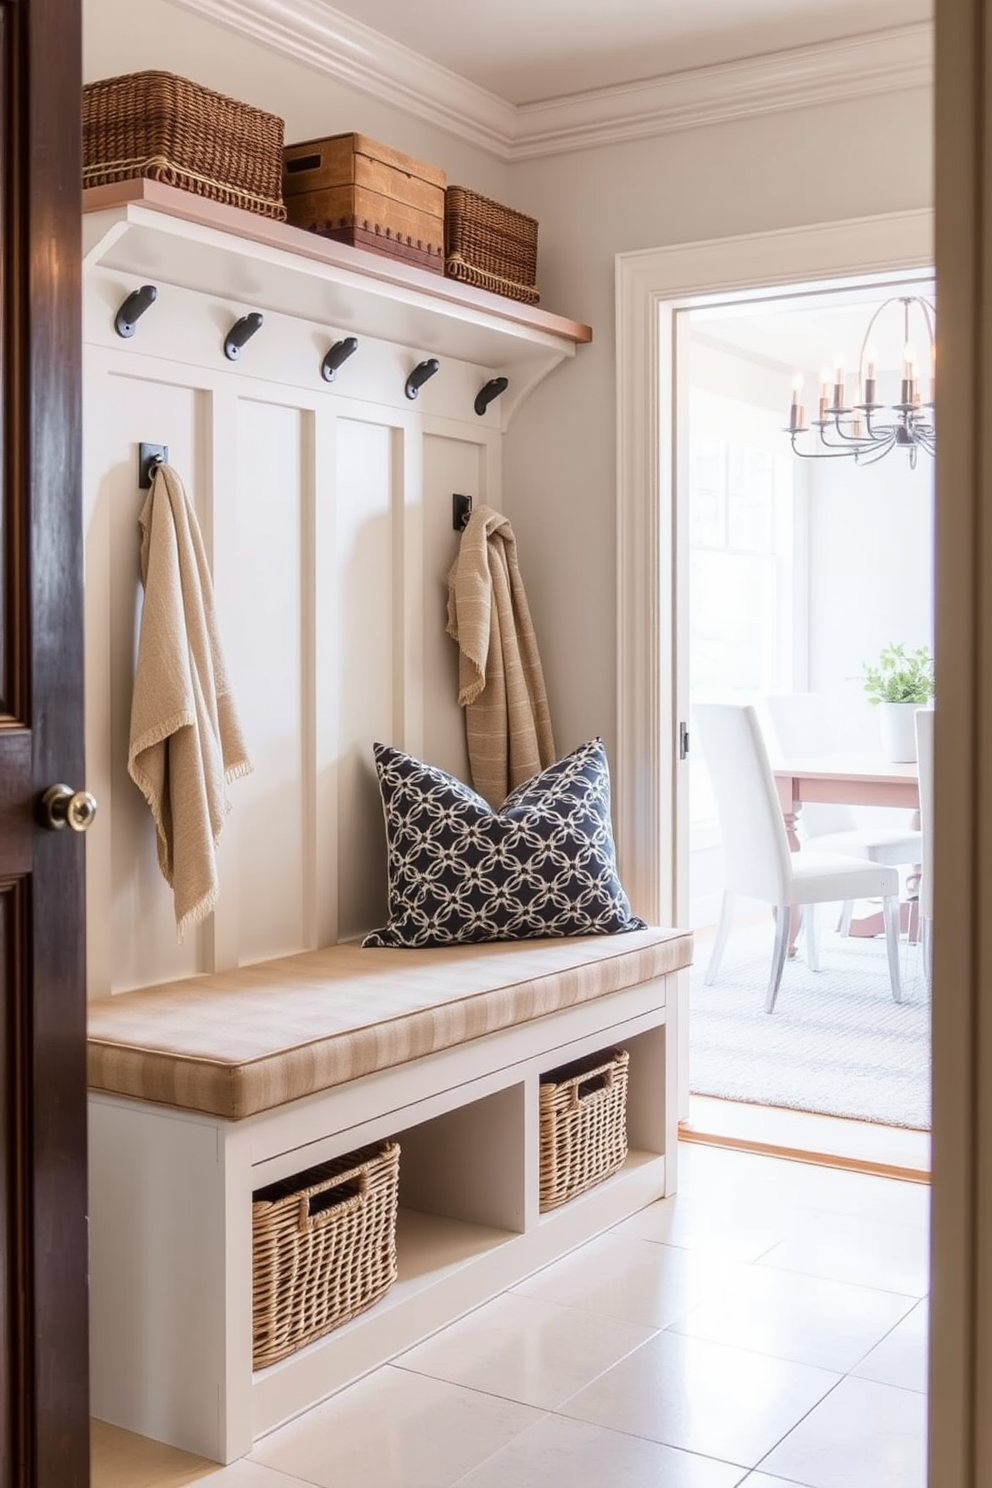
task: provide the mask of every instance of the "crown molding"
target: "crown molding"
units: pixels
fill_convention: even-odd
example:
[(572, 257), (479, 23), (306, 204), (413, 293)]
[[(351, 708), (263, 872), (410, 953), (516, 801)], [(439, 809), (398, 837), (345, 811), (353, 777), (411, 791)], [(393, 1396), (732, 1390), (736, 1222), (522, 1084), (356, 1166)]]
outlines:
[(525, 159), (612, 144), (785, 111), (932, 85), (933, 69), (932, 27), (922, 22), (866, 35), (668, 75), (646, 81), (518, 107), (512, 159)]
[(517, 107), (318, 0), (170, 0), (174, 5), (203, 17), (336, 79), (345, 85), (384, 100), (457, 135), (487, 151), (509, 160)]
[(854, 37), (519, 106), (514, 105), (318, 0), (171, 0), (172, 4), (206, 18), (357, 89), (389, 102), (509, 162), (567, 153), (804, 107), (826, 104), (931, 85), (933, 70), (933, 27), (925, 21)]

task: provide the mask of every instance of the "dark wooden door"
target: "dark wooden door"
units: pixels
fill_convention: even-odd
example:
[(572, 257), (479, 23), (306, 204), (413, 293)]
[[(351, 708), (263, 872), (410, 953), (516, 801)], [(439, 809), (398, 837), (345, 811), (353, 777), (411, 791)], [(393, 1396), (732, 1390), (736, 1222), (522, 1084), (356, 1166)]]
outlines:
[(79, 0), (0, 0), (0, 994), (0, 1488), (74, 1488), (88, 1483), (86, 1148), (83, 845), (77, 832), (47, 830), (36, 821), (38, 799), (53, 782), (83, 786), (82, 555), (80, 480), (80, 96), (81, 56)]

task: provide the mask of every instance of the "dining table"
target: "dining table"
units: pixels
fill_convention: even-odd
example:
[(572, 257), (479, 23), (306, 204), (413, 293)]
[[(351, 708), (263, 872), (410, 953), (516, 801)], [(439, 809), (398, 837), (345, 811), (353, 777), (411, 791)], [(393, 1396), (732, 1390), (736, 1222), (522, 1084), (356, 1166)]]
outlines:
[[(805, 803), (898, 807), (915, 813), (911, 825), (919, 827), (919, 782), (916, 762), (892, 762), (879, 752), (832, 752), (818, 755), (788, 757), (773, 763), (773, 772), (790, 848), (795, 851), (800, 849), (801, 843), (796, 829)], [(883, 920), (881, 912), (852, 921), (849, 934), (871, 937), (883, 931)], [(915, 900), (901, 905), (902, 928), (914, 939), (916, 933)], [(912, 893), (912, 875), (907, 885)]]

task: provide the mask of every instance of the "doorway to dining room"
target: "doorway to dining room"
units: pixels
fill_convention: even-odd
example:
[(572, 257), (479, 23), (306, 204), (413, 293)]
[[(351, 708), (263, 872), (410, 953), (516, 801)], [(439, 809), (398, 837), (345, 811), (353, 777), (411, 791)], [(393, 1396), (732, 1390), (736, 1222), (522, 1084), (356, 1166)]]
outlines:
[[(933, 303), (932, 274), (788, 290), (757, 302), (710, 301), (679, 312), (677, 449), (680, 616), (678, 669), (688, 681), (688, 801), (677, 831), (697, 952), (689, 999), (689, 1133), (718, 1133), (748, 1144), (818, 1151), (898, 1172), (929, 1170), (930, 1000), (914, 911), (907, 907), (899, 954), (903, 1001), (894, 1003), (873, 903), (854, 905), (852, 933), (838, 933), (841, 905), (816, 910), (821, 969), (814, 972), (803, 933), (786, 965), (774, 1014), (763, 1011), (774, 935), (768, 903), (737, 893), (730, 932), (716, 978), (707, 977), (725, 886), (725, 853), (714, 789), (692, 712), (700, 702), (752, 704), (771, 760), (797, 753), (865, 760), (882, 758), (878, 713), (864, 692), (864, 669), (892, 644), (933, 653), (933, 459), (923, 448), (915, 462), (898, 446), (874, 460), (823, 450), (817, 459), (794, 453), (789, 424), (812, 424), (842, 377), (847, 404), (864, 402), (864, 329), (872, 322), (873, 401), (890, 406), (901, 401), (907, 356), (930, 359), (926, 339), (909, 352), (900, 308), (875, 315), (886, 300), (917, 296)], [(835, 804), (862, 833), (913, 833), (908, 807), (845, 804)], [(775, 701), (801, 698), (806, 738), (775, 721)], [(914, 862), (899, 868), (900, 893), (908, 903), (918, 881)], [(919, 403), (930, 402), (930, 365), (920, 368)], [(815, 425), (794, 444), (811, 452), (820, 438)], [(801, 837), (822, 807), (807, 807)], [(887, 416), (882, 408), (872, 418), (876, 430)]]

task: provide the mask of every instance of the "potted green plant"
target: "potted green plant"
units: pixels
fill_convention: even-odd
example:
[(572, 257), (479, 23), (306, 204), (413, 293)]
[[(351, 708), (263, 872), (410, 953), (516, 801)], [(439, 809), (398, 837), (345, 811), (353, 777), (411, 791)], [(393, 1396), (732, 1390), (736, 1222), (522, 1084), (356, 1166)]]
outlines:
[(915, 730), (915, 713), (919, 708), (928, 706), (934, 697), (934, 664), (929, 648), (925, 645), (909, 651), (904, 644), (891, 643), (883, 648), (875, 665), (863, 664), (863, 687), (870, 703), (879, 707), (883, 750), (890, 761), (897, 762), (912, 762), (916, 760)]

